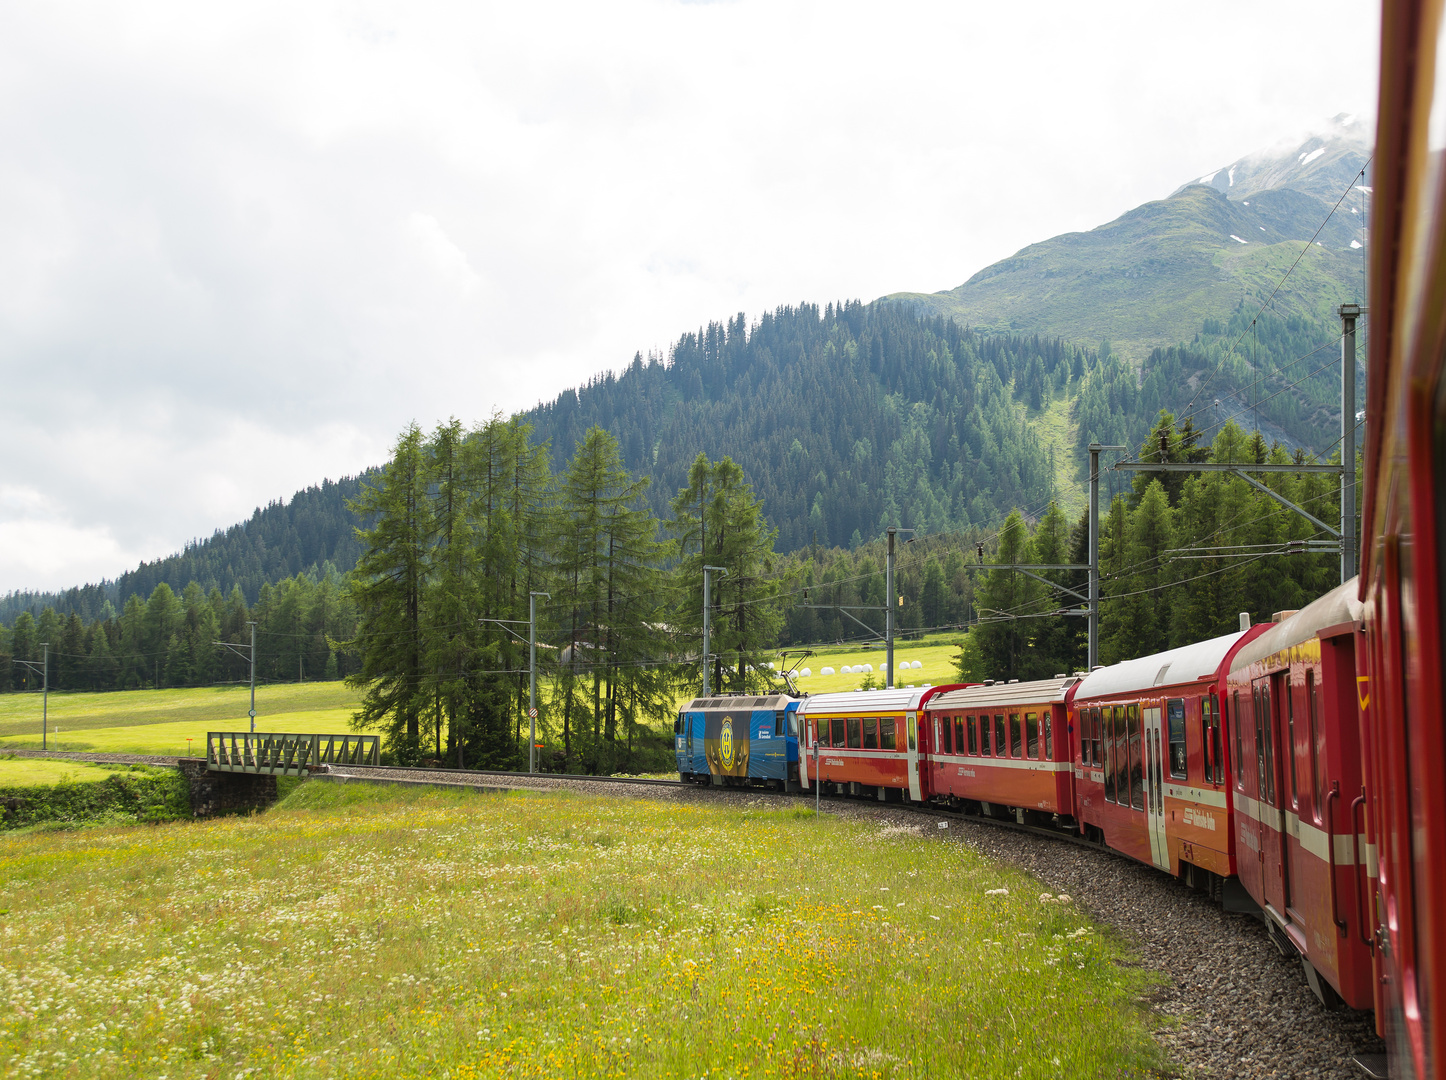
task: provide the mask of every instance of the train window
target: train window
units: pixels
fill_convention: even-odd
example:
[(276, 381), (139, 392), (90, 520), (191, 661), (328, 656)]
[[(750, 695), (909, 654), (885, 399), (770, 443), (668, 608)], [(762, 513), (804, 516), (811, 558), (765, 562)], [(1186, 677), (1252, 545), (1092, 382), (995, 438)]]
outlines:
[[(977, 755), (981, 752), (979, 747), (977, 722), (975, 716), (969, 715), (966, 722), (967, 726), (968, 752), (971, 755)], [(987, 728), (985, 731), (985, 738), (987, 742)]]
[(1113, 759), (1116, 777), (1117, 800), (1120, 805), (1128, 807), (1130, 803), (1129, 737), (1127, 725), (1125, 706), (1117, 705), (1113, 707), (1114, 745), (1114, 754)]
[(1291, 807), (1299, 809), (1299, 794), (1297, 774), (1294, 711), (1294, 695), (1291, 680), (1287, 676), (1281, 687), (1285, 699), (1287, 716), (1287, 740), (1285, 748), (1289, 758), (1290, 789)]
[(1174, 778), (1183, 779), (1187, 777), (1187, 764), (1185, 722), (1185, 704), (1183, 699), (1167, 700), (1167, 711), (1170, 775)]
[(1103, 738), (1101, 728), (1101, 714), (1098, 706), (1090, 709), (1092, 717), (1093, 764), (1097, 767), (1103, 766)]
[(962, 756), (965, 752), (965, 721), (963, 716), (956, 716), (953, 721), (954, 725), (954, 753)]
[(831, 742), (831, 746), (841, 748), (845, 746), (845, 718), (837, 717), (831, 720), (832, 737)]
[(683, 717), (681, 713), (675, 721), (674, 728), (675, 735), (681, 735), (683, 731)]
[(1216, 694), (1212, 692), (1209, 698), (1209, 704), (1211, 709), (1212, 723), (1210, 733), (1212, 762), (1214, 767), (1213, 782), (1218, 783), (1224, 783), (1227, 779), (1223, 755), (1222, 725), (1223, 719), (1220, 704)]
[(1009, 757), (1019, 759), (1022, 755), (1022, 734), (1020, 714), (1009, 714), (1009, 731), (1010, 735), (1009, 748)]
[(1117, 802), (1117, 792), (1113, 765), (1114, 759), (1113, 710), (1107, 706), (1102, 711), (1096, 710), (1103, 729), (1102, 736), (1105, 796), (1107, 802)]
[(799, 733), (796, 713), (791, 712), (787, 713), (788, 733), (791, 737), (797, 738)]
[(1314, 805), (1314, 815), (1317, 822), (1322, 821), (1324, 794), (1319, 764), (1317, 691), (1314, 669), (1308, 668), (1306, 672), (1306, 701), (1308, 713), (1308, 732), (1310, 752), (1311, 779), (1311, 788)]
[(1263, 680), (1255, 687), (1255, 723), (1256, 751), (1258, 771), (1257, 794), (1272, 806), (1276, 806), (1274, 786), (1274, 771), (1275, 757), (1273, 744), (1271, 695), (1268, 682)]
[(1236, 689), (1233, 693), (1233, 703), (1234, 759), (1237, 787), (1243, 791), (1243, 754), (1241, 728), (1242, 724), (1241, 715), (1240, 692)]
[(1039, 753), (1039, 726), (1037, 713), (1030, 712), (1025, 714), (1026, 756), (1031, 759), (1038, 759)]
[(863, 719), (863, 749), (879, 749), (878, 732), (878, 718), (869, 717)]
[(942, 753), (946, 754), (953, 754), (953, 749), (952, 731), (953, 725), (952, 718), (947, 716), (942, 719)]
[(1141, 721), (1139, 706), (1131, 703), (1127, 708), (1127, 721), (1129, 733), (1130, 789), (1131, 805), (1136, 809), (1145, 810), (1144, 785), (1144, 774), (1142, 758)]
[(785, 729), (785, 713), (780, 711), (775, 714), (775, 723), (774, 736), (783, 736)]
[(1203, 777), (1206, 782), (1215, 782), (1215, 758), (1213, 754), (1214, 745), (1212, 735), (1214, 728), (1213, 697), (1200, 697), (1200, 729), (1202, 753)]
[(856, 717), (847, 718), (847, 747), (856, 749), (861, 747), (860, 733), (861, 719)]
[(1052, 761), (1054, 756), (1052, 722), (1052, 712), (1045, 712), (1043, 719), (1044, 753), (1045, 758)]
[(993, 751), (995, 757), (1007, 757), (1005, 719), (1002, 714), (995, 714), (993, 728)]
[(907, 729), (907, 738), (908, 750), (913, 751), (916, 749), (916, 718), (915, 714), (911, 713), (906, 717)]
[(1082, 764), (1087, 766), (1091, 764), (1091, 752), (1092, 746), (1090, 736), (1090, 723), (1089, 708), (1080, 708), (1076, 714), (1076, 722), (1080, 735), (1079, 741), (1080, 759)]
[(895, 720), (891, 716), (879, 719), (881, 748), (887, 750), (896, 750)]

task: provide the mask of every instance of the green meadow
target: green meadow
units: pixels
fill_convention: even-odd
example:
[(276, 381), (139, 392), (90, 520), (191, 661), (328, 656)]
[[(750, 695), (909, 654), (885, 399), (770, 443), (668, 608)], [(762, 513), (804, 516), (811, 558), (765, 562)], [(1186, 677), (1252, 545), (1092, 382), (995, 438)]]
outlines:
[[(105, 692), (58, 692), (49, 694), (47, 748), (52, 750), (186, 756), (203, 754), (207, 730), (248, 730), (249, 688), (244, 686)], [(342, 733), (351, 731), (351, 717), (360, 704), (361, 695), (341, 682), (263, 685), (257, 688), (257, 731), (303, 733)], [(794, 679), (797, 689), (811, 693), (857, 690), (867, 677), (866, 673), (840, 674), (841, 667), (872, 664), (874, 685), (884, 685), (885, 652), (881, 644), (867, 649), (857, 644), (821, 648), (798, 666), (811, 668), (813, 675)], [(0, 749), (40, 749), (42, 696), (32, 693), (0, 694)], [(936, 636), (923, 641), (896, 645), (895, 660), (920, 660), (921, 669), (895, 673), (897, 685), (953, 682), (956, 645), (951, 638)], [(822, 675), (824, 666), (834, 667), (834, 675)], [(692, 695), (683, 694), (680, 705)]]
[[(48, 749), (184, 756), (188, 753), (203, 755), (207, 730), (248, 731), (249, 687), (218, 687), (88, 693), (51, 693), (48, 704)], [(350, 730), (350, 717), (359, 705), (360, 695), (340, 681), (260, 686), (257, 690), (257, 731), (342, 733)], [(0, 749), (39, 749), (42, 705), (40, 694), (0, 694)]]
[(992, 864), (923, 819), (917, 827), (766, 808), (551, 793), (473, 794), (304, 782), (267, 814), (203, 822), (0, 836), (0, 995), (0, 1071), (12, 1076), (101, 1077), (660, 1077), (1091, 1077), (1140, 1075), (1160, 1064), (1141, 1001), (1147, 979), (1111, 934), (1024, 874)]

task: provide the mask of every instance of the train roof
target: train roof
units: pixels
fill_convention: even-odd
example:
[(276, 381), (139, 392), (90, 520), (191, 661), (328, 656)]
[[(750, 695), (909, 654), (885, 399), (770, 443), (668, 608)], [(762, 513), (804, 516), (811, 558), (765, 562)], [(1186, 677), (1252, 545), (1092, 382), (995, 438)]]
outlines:
[(924, 698), (939, 688), (915, 687), (815, 694), (807, 697), (799, 709), (799, 713), (824, 712), (844, 712), (854, 710), (878, 711), (883, 710), (906, 710), (917, 709)]
[(745, 709), (784, 709), (797, 699), (785, 694), (761, 695), (717, 695), (692, 699), (684, 707), (684, 711), (702, 711), (712, 709), (740, 710)]
[(1080, 684), (1075, 694), (1075, 701), (1150, 690), (1159, 686), (1183, 684), (1214, 677), (1231, 649), (1248, 631), (1238, 631), (1230, 634), (1159, 653), (1123, 662), (1091, 672)]
[(1063, 702), (1070, 687), (1081, 681), (1077, 675), (1063, 678), (975, 686), (952, 690), (932, 698), (929, 703), (930, 709), (987, 708), (1001, 706)]
[(1285, 649), (1315, 637), (1321, 630), (1346, 623), (1360, 622), (1363, 612), (1363, 604), (1357, 599), (1358, 579), (1352, 578), (1274, 626), (1241, 648), (1232, 660), (1231, 670), (1236, 671)]

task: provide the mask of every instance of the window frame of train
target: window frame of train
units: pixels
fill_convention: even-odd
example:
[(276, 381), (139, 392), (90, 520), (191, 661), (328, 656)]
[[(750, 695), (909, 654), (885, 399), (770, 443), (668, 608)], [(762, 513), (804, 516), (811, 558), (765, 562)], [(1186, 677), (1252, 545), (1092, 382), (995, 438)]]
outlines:
[(862, 717), (848, 717), (846, 721), (846, 737), (847, 741), (846, 748), (851, 749), (862, 749), (862, 739), (861, 735)]
[(1054, 760), (1054, 747), (1052, 719), (1054, 714), (1052, 709), (1045, 709), (1042, 716), (1043, 760)]
[(1037, 712), (1024, 712), (1025, 752), (1025, 758), (1031, 760), (1039, 760), (1040, 740), (1039, 720)]
[[(1188, 780), (1188, 759), (1186, 733), (1186, 717), (1185, 702), (1183, 698), (1166, 699), (1166, 720), (1168, 736), (1168, 753), (1169, 775), (1174, 779)], [(1177, 753), (1179, 766), (1177, 771)]]
[(1203, 777), (1206, 782), (1214, 784), (1222, 783), (1225, 779), (1222, 758), (1222, 741), (1220, 735), (1220, 718), (1218, 698), (1216, 692), (1212, 690), (1209, 694), (1200, 696), (1200, 724)]
[(1323, 778), (1320, 770), (1318, 731), (1318, 688), (1313, 667), (1307, 666), (1305, 674), (1305, 688), (1308, 717), (1308, 735), (1310, 742), (1311, 787), (1314, 820), (1318, 823), (1323, 823), (1323, 813), (1325, 796)]
[(1234, 736), (1234, 747), (1235, 783), (1238, 791), (1244, 792), (1242, 725), (1242, 715), (1239, 688), (1233, 690), (1232, 710), (1233, 718), (1231, 722)]
[(1117, 803), (1117, 795), (1115, 781), (1114, 761), (1115, 757), (1113, 707), (1107, 704), (1101, 708), (1101, 722), (1103, 726), (1103, 781), (1106, 803)]
[(1009, 757), (1016, 760), (1022, 758), (1023, 741), (1022, 734), (1021, 713), (1009, 713)]
[(977, 730), (976, 715), (971, 714), (966, 717), (966, 725), (968, 754), (971, 756), (980, 756), (979, 751), (978, 732)]
[(956, 756), (962, 756), (965, 754), (966, 740), (966, 728), (964, 715), (960, 714), (955, 716), (954, 720), (955, 726), (955, 750)]
[[(1126, 710), (1129, 744), (1129, 766), (1130, 806), (1134, 809), (1143, 811), (1146, 805), (1145, 790), (1145, 773), (1143, 755), (1144, 745), (1143, 722), (1139, 703), (1133, 703), (1126, 706)], [(1136, 781), (1138, 777), (1138, 803), (1135, 797), (1137, 788)]]
[(896, 722), (895, 717), (879, 717), (880, 746), (882, 750), (897, 751)]
[(992, 736), (993, 756), (997, 758), (1007, 758), (1007, 732), (1004, 714), (993, 714), (993, 731)]
[(862, 731), (863, 749), (879, 750), (879, 721), (877, 717), (864, 717), (862, 721)]
[(845, 748), (845, 717), (830, 717), (830, 739), (829, 744), (831, 748)]

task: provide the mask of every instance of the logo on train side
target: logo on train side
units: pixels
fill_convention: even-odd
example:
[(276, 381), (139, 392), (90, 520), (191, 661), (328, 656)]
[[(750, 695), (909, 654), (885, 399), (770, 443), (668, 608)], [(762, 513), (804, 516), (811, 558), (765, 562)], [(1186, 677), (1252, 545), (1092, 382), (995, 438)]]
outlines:
[(725, 717), (722, 722), (720, 737), (720, 753), (722, 766), (726, 769), (732, 769), (734, 762), (734, 751), (732, 721), (730, 717)]
[(1190, 825), (1210, 831), (1215, 831), (1217, 826), (1214, 815), (1207, 811), (1193, 807), (1186, 807), (1183, 813), (1182, 821), (1183, 825)]

